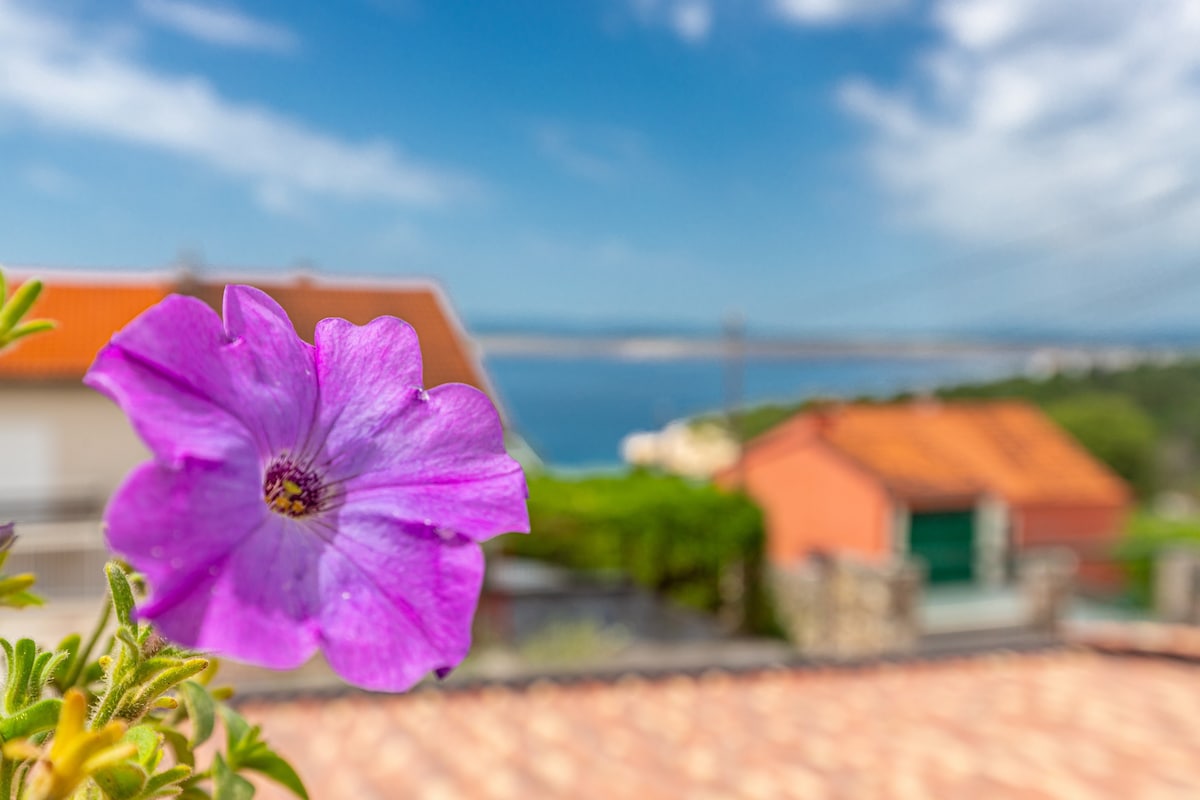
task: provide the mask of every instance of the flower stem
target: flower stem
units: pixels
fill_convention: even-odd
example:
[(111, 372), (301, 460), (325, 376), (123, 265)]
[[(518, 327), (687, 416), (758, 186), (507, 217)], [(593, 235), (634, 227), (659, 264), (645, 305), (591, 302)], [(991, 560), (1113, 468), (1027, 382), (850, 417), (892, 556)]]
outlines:
[(4, 800), (13, 800), (13, 787), (12, 783), (16, 762), (6, 759), (0, 765), (0, 797)]
[(120, 701), (128, 689), (125, 679), (118, 679), (116, 666), (108, 676), (109, 684), (105, 693), (91, 720), (91, 730), (99, 730), (111, 720), (118, 707)]
[(111, 602), (106, 601), (103, 606), (98, 620), (88, 640), (78, 653), (70, 673), (64, 681), (64, 688), (70, 688), (74, 686), (84, 671), (92, 651), (107, 625), (112, 611)]

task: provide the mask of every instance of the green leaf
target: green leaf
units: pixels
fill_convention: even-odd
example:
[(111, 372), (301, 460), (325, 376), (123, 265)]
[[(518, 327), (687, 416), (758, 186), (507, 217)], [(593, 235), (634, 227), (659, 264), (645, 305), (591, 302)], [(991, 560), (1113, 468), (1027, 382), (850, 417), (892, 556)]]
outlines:
[(261, 773), (287, 788), (303, 800), (308, 800), (308, 795), (302, 781), (291, 765), (279, 755), (269, 751), (255, 756), (242, 762), (244, 767)]
[(0, 740), (7, 741), (14, 738), (26, 738), (43, 731), (52, 730), (57, 723), (62, 702), (59, 698), (47, 698), (0, 720)]
[(115, 638), (126, 647), (135, 663), (140, 662), (141, 653), (141, 649), (133, 632), (128, 627), (120, 627), (115, 634)]
[(9, 595), (18, 593), (26, 590), (32, 587), (36, 581), (36, 577), (28, 573), (24, 573), (16, 575), (0, 578), (0, 595)]
[(104, 677), (104, 670), (98, 661), (93, 661), (83, 670), (83, 676), (82, 685), (86, 686), (98, 681)]
[(93, 774), (92, 778), (109, 800), (131, 800), (139, 796), (147, 782), (147, 772), (140, 766), (133, 763), (126, 762), (102, 769)]
[(177, 784), (191, 777), (192, 771), (190, 767), (183, 765), (177, 765), (158, 773), (150, 776), (144, 791), (146, 797), (156, 797), (169, 796), (173, 794), (179, 794), (182, 790)]
[(219, 710), (226, 729), (226, 749), (231, 754), (237, 753), (242, 746), (243, 742), (252, 734), (253, 730), (247, 721), (239, 714), (227, 705), (220, 705)]
[(45, 662), (41, 663), (35, 671), (34, 679), (35, 683), (39, 690), (45, 686), (56, 674), (62, 670), (63, 665), (70, 656), (67, 652), (58, 651), (56, 652), (44, 654), (50, 656)]
[(219, 753), (214, 756), (213, 773), (213, 800), (252, 800), (255, 792), (252, 784), (231, 770)]
[(134, 680), (138, 683), (143, 683), (170, 668), (178, 667), (183, 661), (175, 656), (154, 656), (140, 663), (136, 670)]
[(176, 666), (165, 669), (158, 673), (145, 687), (140, 694), (136, 703), (148, 705), (177, 684), (203, 671), (207, 666), (207, 660), (203, 658), (192, 658), (180, 663)]
[(183, 734), (174, 728), (165, 727), (157, 729), (166, 744), (172, 750), (176, 763), (191, 767), (195, 767), (195, 757), (191, 745)]
[(45, 319), (38, 319), (19, 325), (6, 333), (1, 338), (5, 344), (10, 344), (20, 339), (33, 334), (54, 330), (58, 326), (56, 321)]
[(157, 765), (161, 752), (164, 737), (149, 725), (141, 724), (130, 727), (123, 736), (124, 740), (133, 743), (137, 748), (137, 760), (149, 770), (153, 770)]
[(30, 686), (36, 691), (40, 691), (43, 684), (43, 679), (47, 665), (56, 654), (50, 651), (45, 651), (36, 656), (31, 672)]
[(211, 795), (198, 787), (195, 786), (185, 787), (179, 796), (179, 800), (212, 800)]
[(216, 704), (205, 688), (195, 681), (188, 680), (181, 683), (177, 688), (179, 695), (183, 702), (188, 716), (191, 721), (192, 729), (191, 735), (188, 740), (192, 746), (199, 746), (209, 739), (213, 732), (215, 725)]
[(64, 638), (55, 649), (59, 652), (63, 652), (73, 656), (78, 653), (82, 638), (80, 634), (76, 633), (72, 633)]
[(182, 788), (177, 785), (168, 785), (152, 792), (148, 790), (144, 790), (142, 795), (140, 795), (139, 800), (155, 800), (158, 798), (173, 798), (181, 796)]
[(18, 640), (9, 659), (5, 690), (5, 710), (9, 713), (13, 713), (27, 704), (27, 692), (36, 654), (36, 645), (31, 639), (23, 638)]
[(57, 689), (64, 693), (67, 687), (63, 683), (72, 672), (79, 657), (79, 649), (83, 638), (78, 634), (70, 634), (62, 640), (56, 649), (63, 655), (63, 660), (51, 670), (51, 676)]
[(0, 606), (15, 608), (22, 608), (32, 606), (39, 606), (44, 605), (44, 601), (40, 597), (29, 592), (22, 591), (8, 596), (0, 596)]
[(24, 282), (13, 294), (9, 301), (0, 308), (0, 336), (8, 333), (30, 309), (43, 288), (40, 280), (31, 279)]
[(132, 612), (135, 606), (135, 601), (132, 589), (125, 571), (115, 562), (109, 561), (104, 568), (108, 581), (111, 595), (118, 622), (122, 626), (133, 626)]

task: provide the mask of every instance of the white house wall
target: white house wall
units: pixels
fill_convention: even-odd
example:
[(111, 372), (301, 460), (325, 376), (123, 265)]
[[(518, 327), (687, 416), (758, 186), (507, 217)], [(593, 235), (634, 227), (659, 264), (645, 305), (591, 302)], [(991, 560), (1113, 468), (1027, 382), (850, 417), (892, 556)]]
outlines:
[(1008, 560), (1011, 546), (1009, 532), (1009, 513), (1007, 505), (1000, 498), (985, 496), (976, 506), (975, 512), (976, 540), (976, 574), (980, 583), (988, 587), (997, 587), (1003, 585), (1008, 577)]
[(6, 515), (35, 516), (46, 523), (63, 516), (77, 517), (91, 507), (97, 517), (104, 503), (130, 470), (150, 456), (112, 401), (81, 385), (0, 385), (0, 484), (0, 519), (7, 519)]

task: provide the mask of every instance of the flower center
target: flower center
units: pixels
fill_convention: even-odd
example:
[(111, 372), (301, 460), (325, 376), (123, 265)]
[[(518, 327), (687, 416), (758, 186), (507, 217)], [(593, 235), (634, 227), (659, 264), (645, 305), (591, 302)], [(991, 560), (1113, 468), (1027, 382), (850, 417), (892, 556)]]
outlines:
[(274, 461), (267, 469), (263, 484), (264, 500), (270, 509), (277, 513), (292, 517), (303, 517), (323, 510), (327, 493), (326, 488), (318, 474), (313, 470), (297, 464), (288, 457), (283, 456)]

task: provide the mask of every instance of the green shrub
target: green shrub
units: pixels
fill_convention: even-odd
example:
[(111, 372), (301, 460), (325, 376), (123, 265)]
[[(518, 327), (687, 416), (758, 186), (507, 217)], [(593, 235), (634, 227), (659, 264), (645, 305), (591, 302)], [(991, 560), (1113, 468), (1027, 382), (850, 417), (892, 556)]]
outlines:
[(1200, 519), (1173, 520), (1140, 511), (1132, 517), (1126, 535), (1118, 545), (1116, 556), (1126, 571), (1129, 589), (1134, 601), (1143, 606), (1149, 606), (1153, 599), (1154, 583), (1154, 565), (1157, 558), (1164, 549), (1181, 544), (1193, 544), (1200, 548)]
[(744, 496), (725, 493), (712, 486), (643, 471), (622, 475), (568, 479), (549, 476), (531, 476), (529, 504), (532, 535), (505, 537), (502, 541), (503, 553), (550, 561), (575, 570), (621, 572), (643, 586), (696, 609), (713, 612), (722, 606), (721, 580), (729, 570), (745, 569), (745, 627), (756, 632), (771, 629), (760, 577), (763, 548), (763, 524), (760, 510)]

